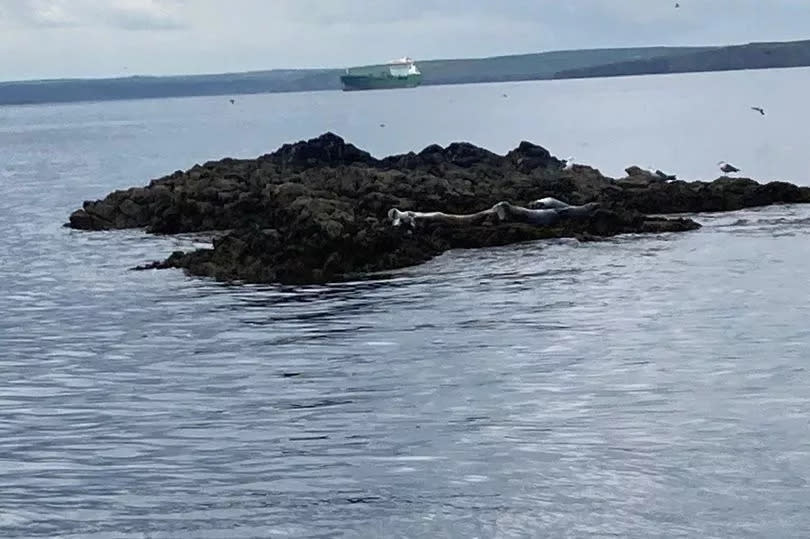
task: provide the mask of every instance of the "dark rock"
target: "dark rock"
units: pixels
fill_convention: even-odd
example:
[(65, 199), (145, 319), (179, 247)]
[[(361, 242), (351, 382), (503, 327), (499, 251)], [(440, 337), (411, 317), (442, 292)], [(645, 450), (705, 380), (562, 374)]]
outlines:
[(451, 144), (444, 150), (444, 154), (449, 162), (463, 168), (468, 168), (477, 165), (482, 165), (495, 163), (503, 158), (487, 150), (480, 148), (468, 143), (461, 143), (457, 142)]
[(90, 230), (94, 229), (93, 221), (90, 215), (83, 209), (78, 209), (71, 214), (69, 218), (69, 224), (68, 224), (71, 228), (78, 229)]
[[(143, 268), (183, 268), (190, 273), (225, 280), (293, 283), (329, 281), (421, 263), (448, 249), (485, 247), (555, 237), (573, 237), (588, 241), (620, 234), (682, 232), (700, 227), (693, 219), (650, 217), (656, 214), (722, 211), (769, 204), (810, 202), (810, 189), (778, 181), (762, 185), (747, 178), (720, 178), (712, 182), (682, 182), (630, 166), (626, 178), (610, 179), (593, 168), (581, 164), (568, 171), (546, 149), (525, 141), (503, 157), (467, 143), (428, 146), (423, 151), (377, 159), (330, 133), (311, 140), (285, 145), (275, 152), (252, 160), (225, 159), (213, 161), (149, 182), (149, 186), (114, 192), (100, 201), (88, 201), (71, 215), (68, 227), (90, 230), (142, 227), (153, 233), (176, 233), (214, 230), (231, 231), (215, 240), (211, 249), (174, 253), (165, 260)], [(474, 226), (453, 226), (431, 223), (412, 231), (392, 227), (387, 218), (389, 208), (462, 214), (476, 213), (504, 200), (521, 206), (548, 195), (576, 206), (598, 201), (601, 208), (580, 219), (565, 219), (543, 227), (512, 223), (483, 222)]]
[(437, 144), (433, 144), (426, 147), (418, 154), (420, 158), (425, 158), (429, 156), (438, 155), (440, 156), (443, 155), (444, 151), (443, 147)]
[(522, 141), (515, 150), (511, 151), (506, 157), (513, 162), (518, 170), (525, 173), (538, 168), (548, 168), (553, 167), (558, 168), (563, 166), (563, 162), (553, 157), (548, 150), (527, 141)]
[(344, 165), (356, 163), (363, 164), (371, 164), (376, 161), (371, 155), (346, 142), (340, 137), (332, 133), (327, 133), (314, 139), (304, 142), (284, 145), (276, 152), (270, 156), (270, 160), (286, 168), (304, 169), (318, 167)]

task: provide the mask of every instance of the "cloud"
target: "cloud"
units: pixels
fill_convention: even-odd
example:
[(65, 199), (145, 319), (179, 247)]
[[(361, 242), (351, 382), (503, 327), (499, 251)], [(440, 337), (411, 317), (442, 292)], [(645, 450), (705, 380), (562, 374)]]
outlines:
[(67, 2), (56, 0), (0, 0), (0, 20), (4, 26), (11, 27), (57, 27), (72, 26), (80, 22), (72, 14)]
[(4, 26), (20, 29), (41, 27), (46, 28), (94, 27), (104, 26), (127, 30), (157, 30), (174, 29), (183, 27), (178, 10), (183, 4), (178, 0), (107, 0), (103, 3), (95, 0), (0, 0), (0, 15)]
[(0, 0), (0, 78), (14, 78), (217, 72), (298, 67), (337, 67), (376, 62), (406, 55), (418, 59), (490, 56), (564, 49), (660, 45), (702, 45), (810, 38), (810, 0), (679, 0), (680, 8), (674, 8), (675, 0), (407, 0), (151, 0)]
[(99, 13), (100, 17), (112, 26), (128, 30), (159, 30), (184, 28), (184, 26), (178, 12), (181, 5), (177, 2), (162, 2), (158, 0), (116, 0), (107, 11)]

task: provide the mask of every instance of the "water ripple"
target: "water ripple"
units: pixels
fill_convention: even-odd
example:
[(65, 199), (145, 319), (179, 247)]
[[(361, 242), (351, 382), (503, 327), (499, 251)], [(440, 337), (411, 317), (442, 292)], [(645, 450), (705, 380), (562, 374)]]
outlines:
[[(698, 216), (705, 228), (690, 234), (622, 237), (599, 243), (548, 241), (487, 250), (449, 252), (426, 264), (364, 281), (328, 286), (228, 286), (170, 271), (131, 272), (128, 268), (203, 241), (204, 237), (153, 237), (138, 231), (82, 233), (61, 228), (61, 221), (79, 201), (227, 150), (213, 140), (189, 137), (187, 122), (199, 116), (198, 133), (228, 131), (196, 108), (182, 113), (158, 102), (8, 109), (10, 126), (0, 130), (0, 164), (5, 197), (0, 197), (0, 313), (0, 535), (6, 537), (122, 538), (511, 536), (799, 536), (810, 524), (810, 450), (806, 419), (810, 413), (810, 378), (805, 362), (810, 341), (810, 305), (805, 298), (809, 209), (789, 206)], [(127, 155), (126, 168), (113, 159)]]

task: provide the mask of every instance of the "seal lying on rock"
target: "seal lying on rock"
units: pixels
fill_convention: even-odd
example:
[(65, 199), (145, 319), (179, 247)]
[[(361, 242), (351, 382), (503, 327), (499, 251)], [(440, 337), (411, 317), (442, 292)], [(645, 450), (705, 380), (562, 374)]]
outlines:
[(585, 203), (587, 204), (576, 206), (569, 206), (565, 208), (561, 208), (556, 210), (562, 218), (573, 219), (579, 219), (586, 218), (593, 214), (598, 209), (602, 206), (598, 203)]
[(418, 221), (435, 222), (457, 225), (474, 225), (481, 224), (491, 217), (496, 216), (500, 222), (519, 222), (541, 226), (553, 225), (562, 219), (577, 219), (589, 216), (600, 206), (596, 203), (591, 203), (580, 206), (572, 206), (551, 197), (534, 202), (549, 204), (547, 208), (532, 209), (514, 205), (505, 201), (500, 202), (490, 209), (471, 214), (449, 214), (441, 212), (428, 212), (402, 211), (396, 208), (389, 210), (388, 217), (394, 227), (404, 225), (414, 229)]
[(418, 221), (423, 221), (440, 222), (446, 224), (480, 224), (488, 218), (496, 214), (493, 208), (472, 214), (458, 215), (460, 214), (449, 214), (441, 212), (429, 212), (401, 211), (393, 207), (388, 213), (388, 217), (391, 221), (393, 226), (397, 227), (401, 225), (405, 225), (414, 228)]
[(522, 222), (538, 226), (549, 226), (554, 224), (559, 221), (561, 217), (557, 209), (539, 209), (535, 210), (513, 205), (508, 202), (500, 202), (494, 207), (500, 221), (511, 221)]
[(570, 205), (562, 201), (552, 197), (544, 197), (546, 198), (539, 199), (532, 202), (527, 206), (531, 209), (559, 209), (566, 208), (570, 207)]
[(513, 205), (507, 202), (500, 202), (494, 208), (498, 216), (501, 221), (511, 221), (522, 222), (539, 226), (548, 226), (553, 225), (562, 220), (569, 219), (577, 219), (586, 218), (599, 208), (599, 203), (590, 203), (580, 206), (571, 206), (553, 198), (551, 204), (563, 205), (562, 207), (546, 209), (531, 209)]
[(570, 217), (572, 218), (585, 217), (591, 214), (600, 207), (598, 203), (590, 203), (579, 206), (574, 206), (553, 197), (546, 197), (529, 203), (528, 208), (534, 210), (547, 210), (551, 209), (559, 211), (562, 217)]

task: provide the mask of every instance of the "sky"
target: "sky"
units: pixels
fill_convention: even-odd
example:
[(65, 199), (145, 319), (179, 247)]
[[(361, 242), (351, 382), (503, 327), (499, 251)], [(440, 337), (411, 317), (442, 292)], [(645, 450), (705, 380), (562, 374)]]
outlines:
[(407, 55), (416, 59), (475, 57), (566, 49), (660, 45), (711, 45), (810, 38), (810, 0), (677, 0), (669, 0), (0, 0), (0, 80), (210, 73), (302, 67), (336, 67), (381, 62)]

